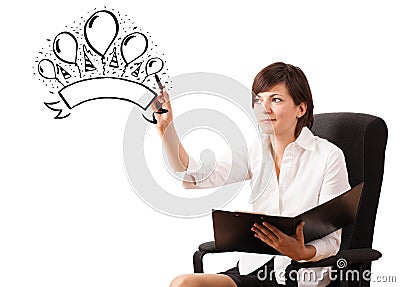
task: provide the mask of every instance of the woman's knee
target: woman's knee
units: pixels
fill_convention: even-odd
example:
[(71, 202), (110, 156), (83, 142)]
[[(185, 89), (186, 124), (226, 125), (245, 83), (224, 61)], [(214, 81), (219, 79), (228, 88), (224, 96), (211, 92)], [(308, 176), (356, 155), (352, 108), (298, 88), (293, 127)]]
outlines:
[(170, 286), (171, 287), (196, 287), (200, 286), (199, 281), (195, 274), (184, 274), (176, 277), (171, 281)]
[(187, 274), (178, 276), (171, 281), (170, 287), (207, 287), (211, 286), (216, 287), (237, 287), (236, 283), (227, 275), (215, 274), (206, 274), (200, 273), (202, 274)]

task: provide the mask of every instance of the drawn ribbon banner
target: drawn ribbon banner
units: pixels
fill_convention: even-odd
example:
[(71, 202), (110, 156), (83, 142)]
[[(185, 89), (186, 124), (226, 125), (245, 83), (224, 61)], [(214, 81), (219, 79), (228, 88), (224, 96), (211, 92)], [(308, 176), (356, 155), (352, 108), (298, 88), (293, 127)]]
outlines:
[[(128, 79), (109, 77), (100, 77), (96, 78), (90, 78), (79, 81), (66, 86), (59, 91), (59, 95), (69, 110), (70, 110), (86, 102), (102, 99), (111, 99), (127, 101), (136, 105), (147, 112), (145, 116), (143, 113), (143, 117), (150, 122), (154, 121), (153, 111), (149, 107), (157, 95), (153, 90), (142, 84)], [(68, 116), (67, 111), (63, 111), (58, 102), (44, 104), (49, 108), (60, 113), (55, 118), (64, 118)]]

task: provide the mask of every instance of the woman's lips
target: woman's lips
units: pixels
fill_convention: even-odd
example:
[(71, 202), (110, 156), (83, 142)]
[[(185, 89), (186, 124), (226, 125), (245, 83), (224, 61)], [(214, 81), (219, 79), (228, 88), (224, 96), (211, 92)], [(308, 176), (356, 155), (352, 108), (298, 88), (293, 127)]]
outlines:
[(272, 122), (277, 120), (275, 119), (265, 119), (261, 120), (261, 122)]

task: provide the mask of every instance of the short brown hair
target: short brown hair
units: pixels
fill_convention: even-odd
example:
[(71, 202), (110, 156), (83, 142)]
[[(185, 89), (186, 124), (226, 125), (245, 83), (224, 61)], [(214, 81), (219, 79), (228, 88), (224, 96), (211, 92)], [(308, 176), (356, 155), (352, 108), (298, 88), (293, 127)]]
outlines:
[(256, 76), (253, 82), (252, 89), (252, 107), (254, 107), (255, 96), (260, 93), (268, 91), (278, 84), (283, 83), (285, 84), (287, 89), (295, 104), (298, 105), (303, 102), (307, 105), (306, 113), (300, 118), (299, 117), (295, 130), (295, 137), (298, 137), (303, 127), (307, 126), (307, 127), (311, 128), (314, 120), (313, 113), (313, 102), (311, 90), (306, 76), (300, 68), (292, 65), (281, 62), (276, 62), (262, 69)]

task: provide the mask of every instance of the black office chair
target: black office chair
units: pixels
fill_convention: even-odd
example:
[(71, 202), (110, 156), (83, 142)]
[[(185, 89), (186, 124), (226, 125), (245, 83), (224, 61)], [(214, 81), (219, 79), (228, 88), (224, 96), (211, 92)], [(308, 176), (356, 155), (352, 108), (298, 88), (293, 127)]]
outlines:
[[(315, 115), (314, 123), (312, 130), (315, 135), (328, 140), (342, 149), (345, 155), (350, 185), (353, 187), (364, 180), (364, 185), (358, 209), (356, 222), (343, 228), (340, 251), (334, 256), (315, 262), (302, 262), (292, 261), (286, 270), (286, 286), (298, 286), (297, 282), (292, 280), (294, 276), (289, 276), (290, 272), (304, 268), (332, 266), (338, 279), (332, 280), (329, 286), (370, 286), (368, 275), (371, 268), (371, 262), (380, 258), (382, 253), (372, 248), (373, 234), (383, 175), (385, 152), (387, 140), (387, 126), (381, 118), (366, 114), (352, 113), (327, 113)], [(200, 245), (193, 258), (195, 273), (203, 273), (203, 264), (202, 259), (205, 254), (227, 252), (223, 250), (216, 250), (214, 240)], [(347, 266), (339, 265), (345, 261), (346, 259)]]

